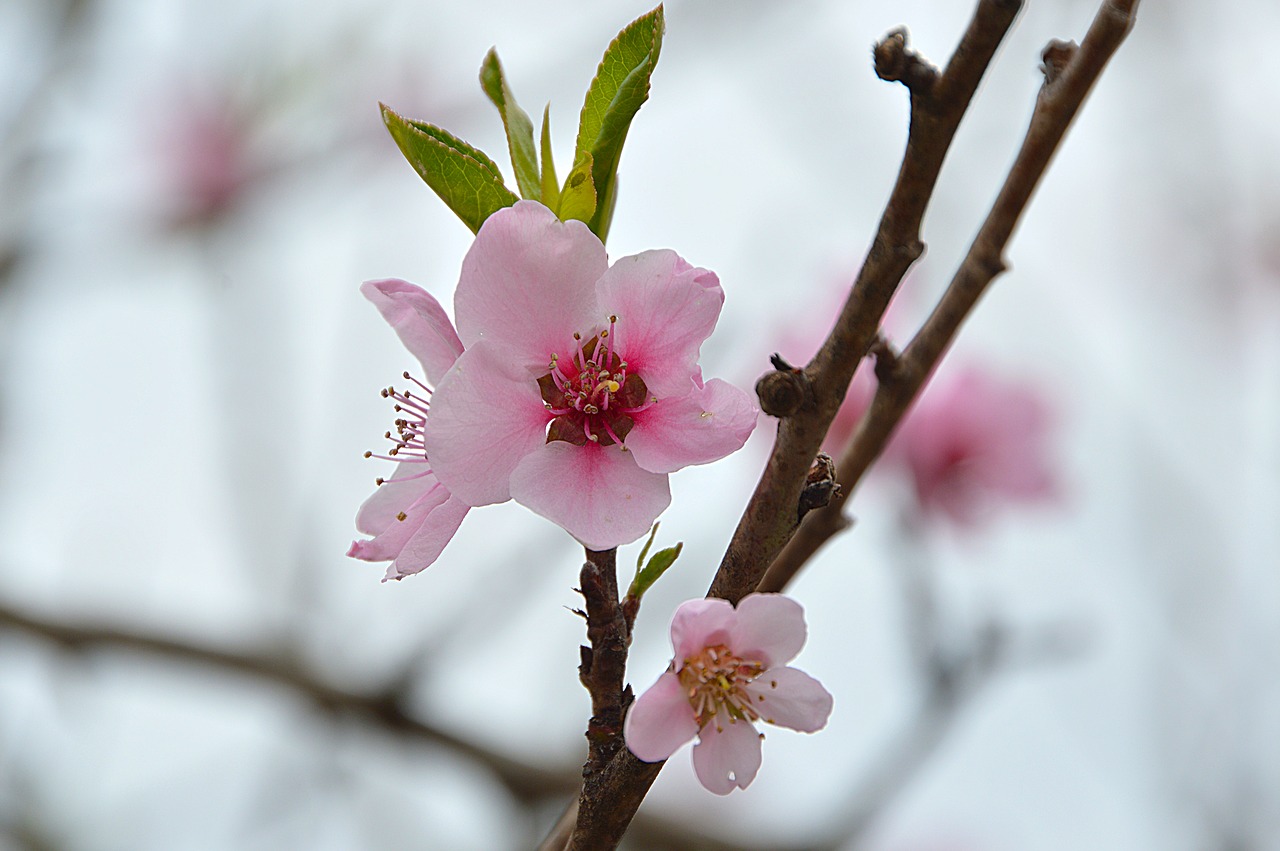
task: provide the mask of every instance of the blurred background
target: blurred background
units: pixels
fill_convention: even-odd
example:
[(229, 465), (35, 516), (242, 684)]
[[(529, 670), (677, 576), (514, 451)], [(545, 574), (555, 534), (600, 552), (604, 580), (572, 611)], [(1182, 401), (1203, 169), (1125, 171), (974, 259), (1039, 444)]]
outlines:
[[(580, 770), (589, 702), (575, 675), (584, 626), (571, 612), (581, 552), (561, 530), (511, 503), (473, 512), (438, 564), (405, 582), (381, 584), (382, 567), (345, 559), (356, 509), (387, 466), (361, 457), (390, 425), (379, 390), (415, 364), (356, 289), (363, 279), (398, 276), (420, 283), (447, 305), (471, 234), (411, 171), (380, 124), (377, 102), (448, 128), (509, 168), (500, 122), (475, 80), (483, 53), (496, 44), (517, 98), (534, 115), (549, 101), (559, 174), (567, 172), (582, 97), (606, 43), (648, 3), (537, 2), (313, 4), (287, 0), (201, 4), (155, 0), (4, 0), (0, 8), (0, 849), (496, 849), (532, 847), (563, 808)], [(629, 848), (871, 849), (875, 851), (1280, 850), (1280, 173), (1276, 111), (1280, 7), (1258, 0), (1213, 3), (1150, 3), (1079, 118), (1012, 243), (1010, 268), (979, 307), (893, 448), (848, 505), (858, 525), (822, 551), (791, 589), (809, 617), (810, 641), (797, 662), (836, 695), (830, 727), (816, 736), (771, 731), (756, 783), (722, 800), (699, 787), (684, 750), (664, 770), (637, 822)], [(728, 300), (703, 370), (749, 388), (774, 350), (800, 362), (816, 348), (859, 265), (895, 176), (908, 124), (905, 90), (874, 79), (869, 46), (898, 23), (927, 58), (944, 63), (972, 10), (951, 0), (748, 2), (673, 0), (651, 99), (635, 120), (622, 160), (611, 256), (666, 246), (719, 274)], [(1050, 38), (1081, 38), (1097, 7), (1093, 0), (1030, 3), (997, 57), (952, 149), (923, 231), (929, 252), (910, 274), (886, 324), (891, 338), (905, 343), (951, 276), (1020, 143), (1039, 83), (1039, 51)], [(705, 589), (762, 465), (773, 426), (766, 422), (741, 454), (677, 474), (658, 543), (686, 542), (682, 560), (644, 600), (629, 677), (642, 690), (666, 667), (670, 611)], [(639, 545), (619, 551), (624, 577)]]

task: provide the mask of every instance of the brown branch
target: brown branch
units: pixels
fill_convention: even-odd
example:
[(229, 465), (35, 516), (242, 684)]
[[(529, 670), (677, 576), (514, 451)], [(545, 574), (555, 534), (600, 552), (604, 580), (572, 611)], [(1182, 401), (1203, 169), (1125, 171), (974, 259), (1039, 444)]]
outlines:
[(589, 755), (582, 771), (587, 785), (621, 747), (623, 715), (634, 696), (625, 684), (625, 668), (630, 639), (630, 632), (619, 601), (615, 548), (604, 552), (586, 550), (587, 560), (580, 573), (580, 592), (584, 598), (589, 646), (581, 646), (580, 680), (591, 696), (593, 713), (589, 721), (586, 735), (589, 747)]
[(286, 687), (311, 701), (315, 706), (338, 717), (351, 717), (407, 737), (419, 739), (448, 749), (488, 767), (515, 798), (531, 803), (567, 793), (577, 786), (572, 773), (542, 769), (503, 756), (411, 716), (404, 708), (405, 699), (400, 688), (370, 693), (351, 692), (324, 683), (291, 660), (221, 650), (170, 638), (102, 625), (79, 624), (23, 613), (11, 604), (0, 602), (0, 628), (15, 629), (51, 642), (68, 651), (80, 653), (104, 652), (145, 654), (185, 664), (196, 664)]
[[(580, 677), (591, 696), (593, 712), (587, 731), (589, 755), (583, 769), (583, 782), (577, 808), (576, 824), (567, 847), (575, 851), (597, 847), (581, 844), (576, 838), (609, 829), (619, 813), (613, 808), (602, 806), (600, 792), (605, 770), (619, 752), (628, 753), (623, 745), (622, 728), (625, 711), (635, 697), (625, 682), (627, 654), (631, 638), (628, 620), (620, 604), (616, 572), (616, 548), (605, 552), (588, 551), (580, 576), (581, 592), (586, 602), (587, 632), (591, 647), (581, 647)], [(624, 821), (618, 834), (627, 827)]]
[(875, 47), (876, 72), (891, 80), (900, 80), (910, 89), (911, 125), (902, 166), (869, 253), (830, 336), (804, 371), (813, 397), (794, 414), (780, 420), (777, 439), (764, 472), (729, 545), (708, 594), (735, 602), (756, 588), (765, 571), (796, 530), (796, 508), (807, 473), (848, 388), (853, 373), (875, 339), (883, 313), (907, 269), (924, 252), (919, 228), (949, 146), (984, 72), (1021, 5), (1020, 0), (982, 0), (946, 69), (940, 75), (909, 49), (904, 31), (894, 31)]
[[(896, 30), (874, 47), (875, 72), (884, 79), (902, 81), (911, 93), (911, 125), (902, 166), (870, 251), (830, 336), (803, 372), (810, 395), (791, 416), (782, 417), (769, 461), (729, 544), (707, 595), (735, 602), (756, 588), (765, 572), (796, 530), (802, 493), (820, 444), (844, 397), (855, 369), (875, 341), (882, 315), (907, 269), (924, 251), (919, 228), (950, 143), (984, 73), (1021, 6), (1021, 0), (981, 0), (947, 68), (940, 74), (907, 48), (906, 31)], [(625, 749), (621, 749), (588, 791), (584, 784), (583, 801), (611, 817), (579, 825), (570, 842), (570, 848), (614, 849), (663, 763), (643, 764)]]
[[(896, 427), (951, 343), (960, 326), (994, 278), (1005, 269), (1003, 254), (1014, 230), (1085, 97), (1133, 25), (1139, 0), (1105, 0), (1080, 46), (1056, 41), (1049, 43), (1043, 54), (1045, 78), (1023, 144), (998, 196), (961, 265), (936, 308), (900, 356), (884, 369), (877, 368), (879, 386), (871, 404), (838, 462), (838, 481), (846, 495), (852, 494), (866, 471), (883, 450)], [(758, 590), (781, 591), (825, 542), (847, 526), (840, 504), (813, 513), (769, 569)]]

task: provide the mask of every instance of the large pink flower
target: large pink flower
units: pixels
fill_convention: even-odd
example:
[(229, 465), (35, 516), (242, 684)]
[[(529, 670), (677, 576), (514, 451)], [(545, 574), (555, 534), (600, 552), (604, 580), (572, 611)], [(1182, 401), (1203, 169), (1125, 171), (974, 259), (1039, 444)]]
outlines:
[(741, 600), (736, 609), (725, 600), (712, 598), (687, 601), (676, 610), (670, 631), (675, 655), (668, 671), (632, 704), (624, 722), (624, 736), (628, 747), (637, 758), (650, 763), (667, 759), (686, 742), (698, 736), (692, 754), (696, 775), (707, 789), (721, 796), (752, 783), (761, 762), (761, 738), (753, 722), (762, 721), (803, 732), (814, 732), (825, 726), (833, 705), (832, 697), (819, 682), (798, 669), (786, 666), (805, 644), (806, 630), (802, 607), (790, 598), (776, 594), (751, 594)]
[[(605, 550), (641, 537), (670, 502), (668, 474), (683, 467), (716, 460), (742, 447), (757, 421), (754, 399), (721, 380), (704, 381), (696, 360), (718, 317), (724, 297), (715, 274), (691, 266), (672, 251), (649, 251), (609, 264), (603, 245), (581, 221), (560, 222), (545, 206), (524, 200), (489, 217), (466, 256), (455, 295), (456, 332), (435, 298), (402, 281), (369, 282), (362, 288), (418, 359), (435, 390), (392, 391), (401, 412), (393, 455), (403, 466), (363, 507), (357, 525), (375, 540), (353, 544), (351, 555), (372, 560), (394, 559), (395, 579), (426, 567), (456, 530), (467, 508), (514, 499), (558, 524), (590, 549)], [(413, 535), (397, 526), (416, 522)]]

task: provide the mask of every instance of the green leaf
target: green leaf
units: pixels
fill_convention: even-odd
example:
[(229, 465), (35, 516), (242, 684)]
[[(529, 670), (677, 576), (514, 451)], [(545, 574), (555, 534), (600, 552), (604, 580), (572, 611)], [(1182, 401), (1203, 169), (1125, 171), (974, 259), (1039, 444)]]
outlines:
[(676, 560), (682, 551), (683, 543), (679, 542), (673, 547), (660, 550), (651, 557), (643, 569), (638, 572), (628, 590), (627, 595), (638, 600), (661, 576)]
[(589, 227), (603, 240), (607, 234), (615, 201), (617, 168), (625, 138), (632, 120), (648, 96), (651, 76), (659, 56), (664, 28), (664, 8), (660, 5), (624, 28), (607, 48), (587, 93), (581, 113), (574, 161), (579, 162), (584, 154), (591, 154), (594, 163), (592, 176), (598, 203)]
[(518, 199), (504, 184), (498, 168), (487, 155), (445, 131), (432, 125), (403, 118), (385, 105), (381, 105), (384, 122), (405, 157), (423, 179), (473, 232), (477, 232), (487, 217), (498, 210), (514, 204)]
[(560, 194), (551, 147), (549, 115), (549, 103), (544, 110), (541, 134), (541, 183), (543, 203), (553, 210), (558, 210)]
[(591, 178), (593, 168), (591, 154), (586, 154), (568, 175), (561, 191), (557, 215), (563, 221), (576, 219), (589, 224), (597, 206), (596, 191)]
[(637, 558), (636, 565), (636, 573), (639, 574), (645, 559), (656, 538), (657, 533), (660, 527), (660, 522), (655, 522), (651, 529), (650, 534)]
[(517, 104), (507, 83), (495, 49), (491, 49), (484, 58), (480, 72), (480, 81), (484, 91), (497, 108), (503, 121), (517, 183), (523, 198), (541, 201), (542, 195), (537, 156), (533, 133), (533, 126), (529, 117)]

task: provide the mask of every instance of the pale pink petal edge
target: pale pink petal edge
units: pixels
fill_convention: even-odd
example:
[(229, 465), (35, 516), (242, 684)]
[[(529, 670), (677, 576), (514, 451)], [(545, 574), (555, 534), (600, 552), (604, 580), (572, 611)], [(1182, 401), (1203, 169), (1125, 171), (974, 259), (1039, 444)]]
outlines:
[(691, 705), (675, 673), (666, 672), (631, 705), (624, 722), (624, 736), (627, 746), (638, 759), (647, 762), (656, 762), (666, 759), (698, 733), (698, 725)]
[(438, 383), (463, 350), (463, 345), (443, 308), (436, 299), (420, 287), (400, 279), (369, 280), (360, 285), (361, 292), (379, 311), (405, 346), (419, 361), (429, 382), (433, 385)]
[(723, 712), (718, 717), (704, 726), (693, 749), (692, 756), (695, 772), (703, 786), (717, 795), (727, 795), (736, 788), (745, 789), (754, 779), (761, 764), (762, 754), (759, 734), (751, 723), (744, 720), (733, 721)]
[(713, 462), (741, 449), (758, 423), (759, 410), (751, 395), (720, 379), (712, 379), (700, 388), (690, 382), (690, 391), (685, 397), (662, 399), (636, 416), (636, 425), (624, 441), (640, 466), (653, 472), (670, 473), (688, 466)]
[(789, 596), (773, 593), (753, 593), (742, 598), (736, 608), (736, 619), (731, 630), (730, 647), (738, 656), (761, 660), (768, 667), (784, 665), (797, 655), (805, 643), (807, 630), (802, 606)]
[(806, 733), (815, 732), (825, 727), (833, 707), (833, 697), (817, 680), (800, 670), (789, 667), (769, 669), (745, 688), (753, 698), (752, 706), (760, 713), (762, 719), (768, 723)]

